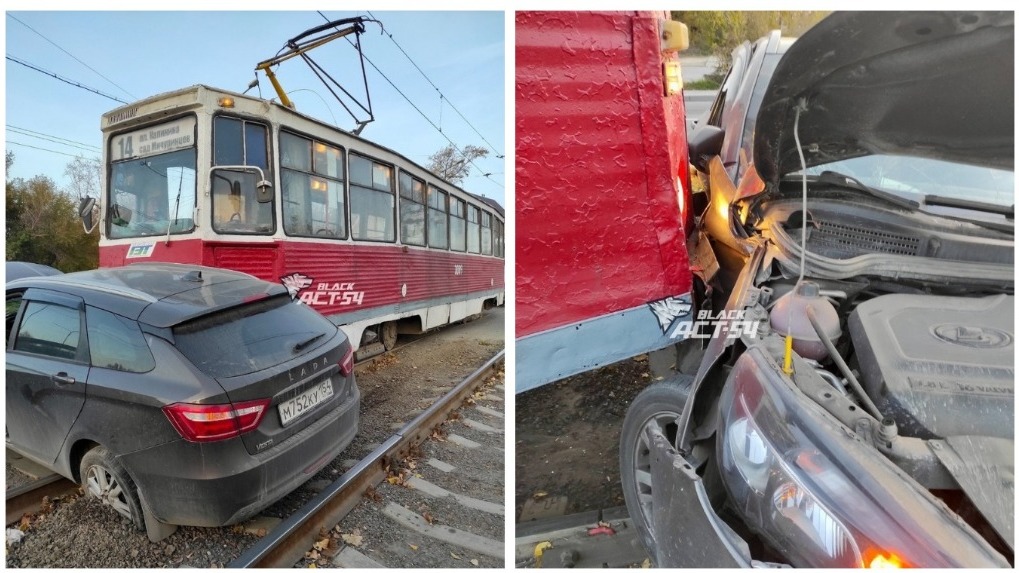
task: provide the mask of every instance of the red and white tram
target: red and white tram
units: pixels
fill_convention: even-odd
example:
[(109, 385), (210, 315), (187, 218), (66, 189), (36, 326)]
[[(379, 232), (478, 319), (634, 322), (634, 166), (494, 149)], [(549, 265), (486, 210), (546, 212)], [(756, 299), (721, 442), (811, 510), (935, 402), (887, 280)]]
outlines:
[(122, 106), (102, 116), (104, 155), (103, 194), (99, 203), (100, 267), (113, 267), (140, 261), (185, 262), (237, 270), (286, 285), (294, 297), (322, 312), (345, 331), (362, 357), (394, 344), (398, 332), (418, 333), (481, 313), (486, 306), (504, 304), (504, 214), (498, 205), (459, 189), (394, 151), (269, 101), (199, 85)]
[(677, 50), (685, 48), (686, 28), (662, 12), (516, 12), (516, 392), (521, 392), (585, 371), (682, 341), (695, 316), (691, 259), (686, 236), (693, 224), (685, 126), (685, 111)]

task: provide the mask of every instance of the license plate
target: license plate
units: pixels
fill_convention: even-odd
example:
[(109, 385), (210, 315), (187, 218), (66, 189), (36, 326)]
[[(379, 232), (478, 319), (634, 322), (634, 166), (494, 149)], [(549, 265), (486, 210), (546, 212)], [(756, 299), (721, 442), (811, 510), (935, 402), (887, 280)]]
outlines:
[(281, 425), (286, 425), (296, 419), (310, 411), (333, 395), (332, 382), (331, 378), (329, 378), (301, 394), (278, 405), (278, 409), (281, 420)]

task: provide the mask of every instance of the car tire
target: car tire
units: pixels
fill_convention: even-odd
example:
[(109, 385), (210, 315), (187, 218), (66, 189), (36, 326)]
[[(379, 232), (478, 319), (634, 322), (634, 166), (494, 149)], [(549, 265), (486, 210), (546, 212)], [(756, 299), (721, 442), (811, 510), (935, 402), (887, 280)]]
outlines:
[(653, 522), (651, 495), (653, 486), (650, 476), (649, 447), (644, 431), (650, 424), (657, 424), (664, 434), (674, 441), (679, 423), (694, 377), (686, 375), (676, 375), (675, 377), (652, 385), (644, 389), (632, 402), (624, 419), (620, 440), (620, 476), (626, 507), (640, 539), (652, 560), (656, 561), (657, 551)]
[(80, 466), (80, 478), (86, 496), (96, 497), (105, 505), (109, 506), (120, 515), (131, 521), (139, 531), (145, 531), (143, 514), (135, 484), (116, 457), (103, 446), (98, 446), (88, 451), (83, 457)]

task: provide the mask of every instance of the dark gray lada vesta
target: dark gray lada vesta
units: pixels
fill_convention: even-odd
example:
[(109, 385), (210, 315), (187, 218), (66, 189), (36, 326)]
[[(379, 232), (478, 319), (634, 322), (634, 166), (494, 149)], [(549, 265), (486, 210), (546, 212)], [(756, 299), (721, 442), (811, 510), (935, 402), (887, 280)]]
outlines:
[[(958, 567), (1009, 567), (1014, 558), (1014, 16), (1012, 12), (881, 13), (834, 13), (789, 46), (766, 84), (752, 136), (752, 165), (739, 181), (712, 171), (709, 203), (700, 220), (722, 267), (736, 259), (730, 295), (720, 303), (732, 320), (707, 344), (695, 375), (652, 386), (635, 399), (624, 423), (620, 447), (623, 494), (644, 544), (659, 566)], [(690, 154), (717, 155), (720, 143), (693, 135)]]
[(246, 519), (306, 481), (350, 443), (357, 431), (360, 395), (354, 379), (352, 347), (340, 329), (311, 309), (292, 301), (285, 288), (241, 273), (189, 265), (137, 264), (119, 268), (17, 280), (7, 284), (6, 421), (7, 447), (85, 486), (86, 494), (96, 496), (156, 540), (172, 533), (176, 525), (221, 526)]

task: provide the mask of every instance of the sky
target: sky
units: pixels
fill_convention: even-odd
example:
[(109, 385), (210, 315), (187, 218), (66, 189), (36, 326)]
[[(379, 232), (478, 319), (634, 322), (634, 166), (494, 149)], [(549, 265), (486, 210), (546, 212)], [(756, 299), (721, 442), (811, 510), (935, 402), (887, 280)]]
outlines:
[[(45, 174), (62, 187), (69, 184), (63, 170), (76, 154), (97, 157), (101, 146), (100, 116), (123, 104), (107, 96), (130, 102), (200, 83), (242, 93), (254, 78), (256, 64), (277, 54), (287, 40), (327, 20), (314, 10), (296, 12), (28, 11), (5, 11), (5, 55), (45, 71), (39, 71), (5, 59), (5, 148), (16, 155), (8, 176), (26, 178)], [(362, 51), (382, 73), (365, 63), (374, 119), (360, 135), (398, 152), (424, 166), (431, 154), (450, 143), (487, 147), (490, 156), (475, 161), (477, 166), (460, 187), (505, 204), (506, 163), (505, 119), (505, 14), (501, 11), (480, 12), (452, 11), (414, 12), (372, 10), (371, 15), (383, 23), (385, 31), (370, 21), (361, 37)], [(275, 74), (299, 111), (346, 130), (356, 123), (299, 57), (275, 67)], [(364, 86), (357, 51), (342, 38), (308, 52), (311, 57), (348, 90), (364, 99)], [(370, 15), (366, 12), (321, 10), (329, 20)], [(262, 97), (276, 97), (268, 80), (259, 73)], [(50, 73), (106, 95), (100, 95), (53, 78)]]

